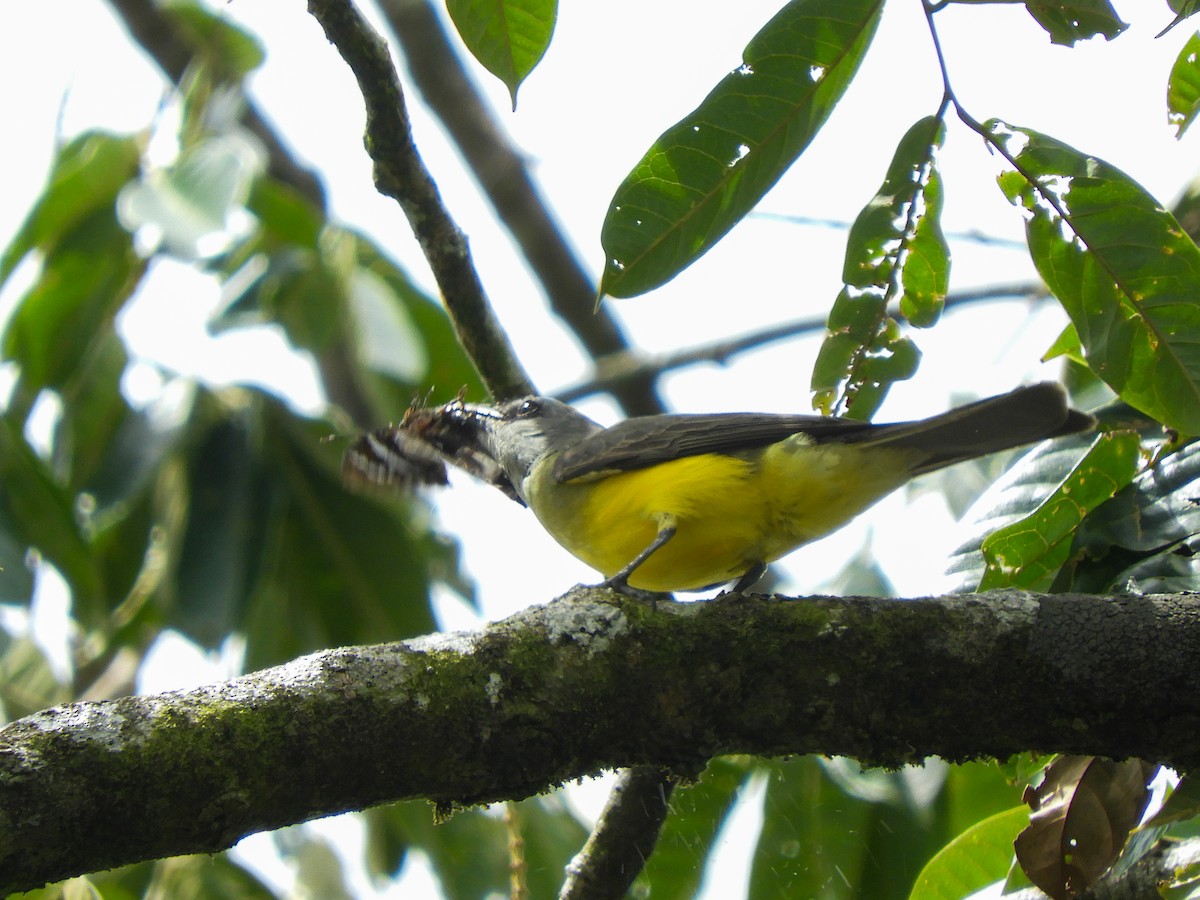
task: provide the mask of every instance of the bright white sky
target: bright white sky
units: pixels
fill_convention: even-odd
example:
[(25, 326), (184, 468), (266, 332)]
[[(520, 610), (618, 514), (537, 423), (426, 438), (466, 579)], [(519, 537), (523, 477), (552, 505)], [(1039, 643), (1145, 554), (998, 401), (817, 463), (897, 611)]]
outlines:
[[(712, 0), (563, 3), (553, 45), (510, 112), (507, 91), (484, 73), (482, 81), (502, 121), (528, 156), (558, 219), (593, 273), (602, 263), (599, 233), (609, 198), (658, 133), (693, 107), (740, 58), (742, 46), (781, 4), (752, 0), (733, 5)], [(1057, 48), (1018, 5), (970, 5), (937, 15), (956, 93), (978, 120), (994, 116), (1040, 130), (1123, 168), (1167, 204), (1198, 171), (1196, 134), (1177, 142), (1166, 120), (1165, 83), (1175, 55), (1192, 31), (1182, 26), (1156, 42), (1153, 37), (1172, 17), (1166, 4), (1128, 1), (1117, 5), (1132, 27), (1111, 44), (1098, 40), (1074, 49)], [(147, 127), (163, 97), (154, 69), (129, 45), (103, 3), (47, 0), (10, 6), (0, 36), (0, 115), (6, 136), (0, 170), (0, 241), (6, 243), (41, 188), (54, 141), (96, 126), (129, 133)], [(232, 2), (211, 4), (264, 38), (269, 59), (252, 81), (252, 93), (300, 156), (324, 173), (334, 216), (377, 237), (427, 287), (433, 286), (399, 209), (375, 193), (362, 143), (362, 104), (348, 71), (300, 3)], [(681, 277), (649, 296), (613, 304), (635, 344), (653, 352), (691, 345), (826, 309), (840, 286), (843, 232), (751, 218)], [(818, 140), (762, 203), (763, 212), (850, 221), (878, 187), (899, 138), (913, 121), (936, 110), (942, 89), (918, 1), (890, 3), (860, 75)], [(451, 211), (467, 233), (485, 284), (535, 382), (548, 393), (586, 377), (586, 363), (574, 344), (545, 314), (545, 301), (440, 131), (410, 93), (417, 141)], [(1036, 361), (1063, 320), (1010, 302), (950, 315), (932, 336), (915, 336), (927, 355), (919, 377), (895, 389), (879, 420), (924, 416), (947, 408), (951, 393), (989, 394), (1056, 374)], [(309, 369), (260, 337), (206, 338), (202, 323), (216, 300), (215, 288), (183, 272), (165, 273), (121, 325), (134, 353), (215, 382), (250, 377), (288, 391), (307, 409), (320, 403)], [(478, 580), (485, 617), (493, 619), (596, 576), (546, 538), (529, 514), (494, 491), (460, 481), (438, 500), (445, 529), (463, 540), (465, 564)], [(924, 494), (911, 507), (895, 495), (852, 527), (791, 557), (792, 591), (816, 592), (868, 539), (903, 595), (933, 591), (953, 535), (941, 501)], [(816, 339), (780, 344), (728, 367), (707, 366), (668, 378), (665, 393), (680, 410), (746, 409), (805, 410)], [(976, 137), (953, 121), (941, 160), (946, 194), (944, 229), (1021, 239), (1021, 219), (995, 186), (996, 164)], [(1032, 268), (1020, 252), (954, 241), (952, 289), (1032, 278)], [(443, 617), (450, 627), (469, 627), (474, 618), (459, 604), (446, 599)], [(585, 407), (597, 419), (614, 415), (605, 405)], [(12, 288), (0, 295), (0, 311), (16, 298)], [(437, 396), (451, 396), (458, 385), (436, 385)]]

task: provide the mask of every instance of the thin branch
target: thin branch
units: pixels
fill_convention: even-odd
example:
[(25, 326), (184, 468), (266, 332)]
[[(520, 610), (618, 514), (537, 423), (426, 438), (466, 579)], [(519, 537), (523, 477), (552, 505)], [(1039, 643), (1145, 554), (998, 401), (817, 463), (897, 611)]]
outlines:
[[(613, 383), (649, 372), (662, 373), (704, 363), (727, 364), (734, 356), (777, 342), (821, 331), (827, 326), (825, 316), (816, 316), (778, 324), (743, 334), (731, 339), (654, 355), (630, 351), (598, 359), (593, 377), (586, 381), (557, 392), (556, 396), (565, 401), (574, 401), (608, 389)], [(994, 285), (951, 292), (946, 297), (944, 308), (951, 309), (974, 303), (1000, 299), (1017, 299), (1040, 300), (1050, 296), (1042, 282), (1020, 282), (1011, 284)]]
[[(553, 311), (563, 320), (593, 359), (627, 350), (629, 344), (608, 307), (595, 308), (597, 288), (566, 241), (519, 150), (513, 145), (465, 70), (439, 16), (428, 0), (380, 0), (380, 7), (401, 44), (409, 70), (422, 97), (447, 130), (491, 204), (500, 222), (507, 228), (543, 288)], [(651, 414), (664, 411), (656, 393), (655, 373), (649, 372), (609, 386), (627, 415)]]
[(567, 867), (567, 878), (559, 895), (560, 900), (607, 900), (624, 897), (653, 850), (668, 812), (670, 797), (678, 781), (677, 776), (644, 766), (622, 772), (597, 823), (585, 845)]
[(398, 799), (425, 797), (444, 807), (528, 796), (601, 769), (636, 765), (693, 772), (712, 756), (729, 753), (849, 755), (868, 765), (897, 766), (936, 754), (951, 761), (1037, 750), (1141, 758), (1187, 770), (1200, 762), (1200, 596), (1040, 595), (1019, 591), (912, 600), (731, 595), (709, 602), (642, 604), (607, 591), (581, 589), (480, 631), (318, 653), (289, 664), (192, 691), (61, 706), (18, 720), (0, 732), (0, 894), (138, 860), (226, 848), (248, 833)]
[(459, 338), (490, 392), (497, 398), (510, 398), (535, 392), (493, 312), (472, 261), (466, 239), (443, 204), (435, 184), (413, 142), (403, 92), (385, 42), (374, 31), (351, 0), (310, 0), (308, 7), (355, 76), (367, 107), (365, 146), (374, 164), (375, 183), (380, 192), (396, 200), (407, 218), (437, 282)]

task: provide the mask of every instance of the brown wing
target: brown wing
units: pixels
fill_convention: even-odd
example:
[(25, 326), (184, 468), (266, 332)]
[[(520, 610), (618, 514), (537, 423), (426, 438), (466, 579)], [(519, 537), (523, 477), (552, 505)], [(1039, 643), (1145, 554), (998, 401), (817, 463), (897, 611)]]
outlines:
[(555, 463), (554, 476), (559, 483), (609, 472), (635, 470), (675, 459), (709, 453), (728, 453), (765, 446), (802, 432), (812, 435), (815, 441), (856, 439), (877, 428), (869, 423), (830, 417), (757, 413), (729, 413), (725, 414), (674, 414), (637, 417), (626, 420), (584, 439), (561, 454)]

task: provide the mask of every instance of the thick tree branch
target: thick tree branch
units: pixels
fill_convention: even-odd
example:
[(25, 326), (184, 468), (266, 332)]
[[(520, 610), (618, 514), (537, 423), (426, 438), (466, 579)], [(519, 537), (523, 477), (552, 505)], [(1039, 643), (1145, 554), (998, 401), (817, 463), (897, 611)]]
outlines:
[(1200, 596), (1039, 595), (1016, 591), (916, 600), (728, 596), (711, 602), (642, 604), (605, 591), (582, 589), (475, 633), (438, 636), (403, 643), (327, 651), (223, 684), (186, 692), (62, 706), (16, 721), (0, 734), (0, 892), (137, 860), (227, 847), (246, 833), (402, 798), (427, 797), (443, 807), (521, 797), (603, 769), (641, 764), (694, 772), (715, 754), (845, 754), (868, 764), (894, 766), (936, 754), (952, 761), (1034, 750), (1137, 757), (1187, 770), (1200, 756)]
[(367, 115), (365, 145), (374, 165), (375, 184), (380, 192), (396, 200), (406, 216), (438, 284), (460, 341), (494, 398), (509, 398), (535, 393), (491, 307), (470, 256), (466, 240), (442, 202), (437, 187), (414, 146), (403, 92), (387, 47), (350, 0), (310, 0), (307, 7), (353, 72), (365, 102)]

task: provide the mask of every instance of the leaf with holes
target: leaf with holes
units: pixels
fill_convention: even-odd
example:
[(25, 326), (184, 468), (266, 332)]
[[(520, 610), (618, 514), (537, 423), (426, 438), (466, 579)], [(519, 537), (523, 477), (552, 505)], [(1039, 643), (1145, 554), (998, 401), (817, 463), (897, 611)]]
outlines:
[(988, 139), (1014, 167), (1000, 175), (1000, 185), (1011, 201), (1027, 213), (1027, 239), (1037, 270), (1068, 313), (1076, 329), (1090, 368), (1129, 404), (1185, 435), (1200, 435), (1200, 251), (1172, 215), (1121, 170), (1039, 133), (993, 120), (985, 126)]
[(663, 133), (614, 194), (601, 234), (606, 260), (600, 288), (602, 294), (629, 298), (662, 285), (703, 255), (761, 199), (814, 138), (851, 81), (877, 27), (883, 0), (793, 0), (763, 27), (744, 49), (743, 64), (726, 76), (692, 113)]
[(1178, 55), (1169, 75), (1167, 93), (1168, 121), (1177, 128), (1176, 137), (1181, 138), (1200, 112), (1200, 33), (1193, 35), (1185, 44)]
[(1053, 43), (1069, 45), (1100, 35), (1110, 41), (1128, 28), (1128, 24), (1122, 21), (1108, 0), (1024, 0), (1030, 14), (1050, 35)]

